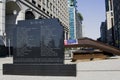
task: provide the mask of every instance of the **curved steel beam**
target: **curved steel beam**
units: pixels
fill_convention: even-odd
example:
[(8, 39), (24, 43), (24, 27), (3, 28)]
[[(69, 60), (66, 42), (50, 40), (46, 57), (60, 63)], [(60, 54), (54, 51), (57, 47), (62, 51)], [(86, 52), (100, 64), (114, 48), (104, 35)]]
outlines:
[(114, 47), (107, 44), (105, 44), (101, 42), (97, 41), (87, 38), (81, 38), (83, 39), (78, 39), (78, 44), (69, 45), (65, 45), (66, 49), (68, 47), (91, 47), (102, 50), (103, 51), (117, 55), (120, 55), (120, 50), (119, 49)]

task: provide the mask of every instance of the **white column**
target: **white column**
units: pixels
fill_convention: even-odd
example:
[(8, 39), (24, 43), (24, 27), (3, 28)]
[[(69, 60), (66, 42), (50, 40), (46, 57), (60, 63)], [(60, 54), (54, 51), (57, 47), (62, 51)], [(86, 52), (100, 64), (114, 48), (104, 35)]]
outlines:
[(5, 2), (1, 1), (0, 4), (0, 36), (4, 36), (3, 35), (5, 32)]

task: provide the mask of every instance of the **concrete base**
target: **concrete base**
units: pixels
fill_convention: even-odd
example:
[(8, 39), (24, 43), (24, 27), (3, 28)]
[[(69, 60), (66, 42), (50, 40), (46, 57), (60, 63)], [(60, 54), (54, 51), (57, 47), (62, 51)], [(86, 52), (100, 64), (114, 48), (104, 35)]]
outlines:
[(51, 64), (44, 65), (40, 64), (42, 65), (36, 64), (22, 64), (24, 65), (18, 64), (3, 64), (3, 74), (6, 75), (28, 75), (43, 76), (76, 76), (76, 64), (53, 64), (55, 65)]

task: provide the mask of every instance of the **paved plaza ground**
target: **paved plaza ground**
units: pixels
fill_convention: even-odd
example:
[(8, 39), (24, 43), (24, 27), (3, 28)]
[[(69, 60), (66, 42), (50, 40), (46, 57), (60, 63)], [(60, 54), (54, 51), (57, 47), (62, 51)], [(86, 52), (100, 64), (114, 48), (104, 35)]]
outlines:
[[(120, 80), (120, 57), (118, 56), (115, 58), (113, 58), (105, 60), (101, 60), (87, 61), (80, 61), (76, 62), (77, 66), (77, 75), (76, 77), (72, 77), (58, 76), (28, 76), (12, 75), (3, 75), (2, 70), (3, 70), (2, 68), (2, 64), (5, 63), (12, 63), (13, 61), (12, 62), (12, 57), (0, 58), (0, 80)], [(69, 63), (69, 61), (66, 61), (66, 63)]]

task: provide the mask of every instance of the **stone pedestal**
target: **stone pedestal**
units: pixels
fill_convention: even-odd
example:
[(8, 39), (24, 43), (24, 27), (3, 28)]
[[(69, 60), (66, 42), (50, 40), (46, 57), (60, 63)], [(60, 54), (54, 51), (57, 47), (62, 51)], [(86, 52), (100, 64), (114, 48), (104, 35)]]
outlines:
[(52, 65), (54, 64), (50, 65), (40, 65), (36, 64), (30, 65), (25, 64), (27, 65), (12, 64), (5, 64), (3, 65), (4, 67), (3, 74), (10, 75), (29, 75), (44, 76), (76, 76), (76, 65), (73, 64), (69, 65), (61, 64), (56, 64)]

